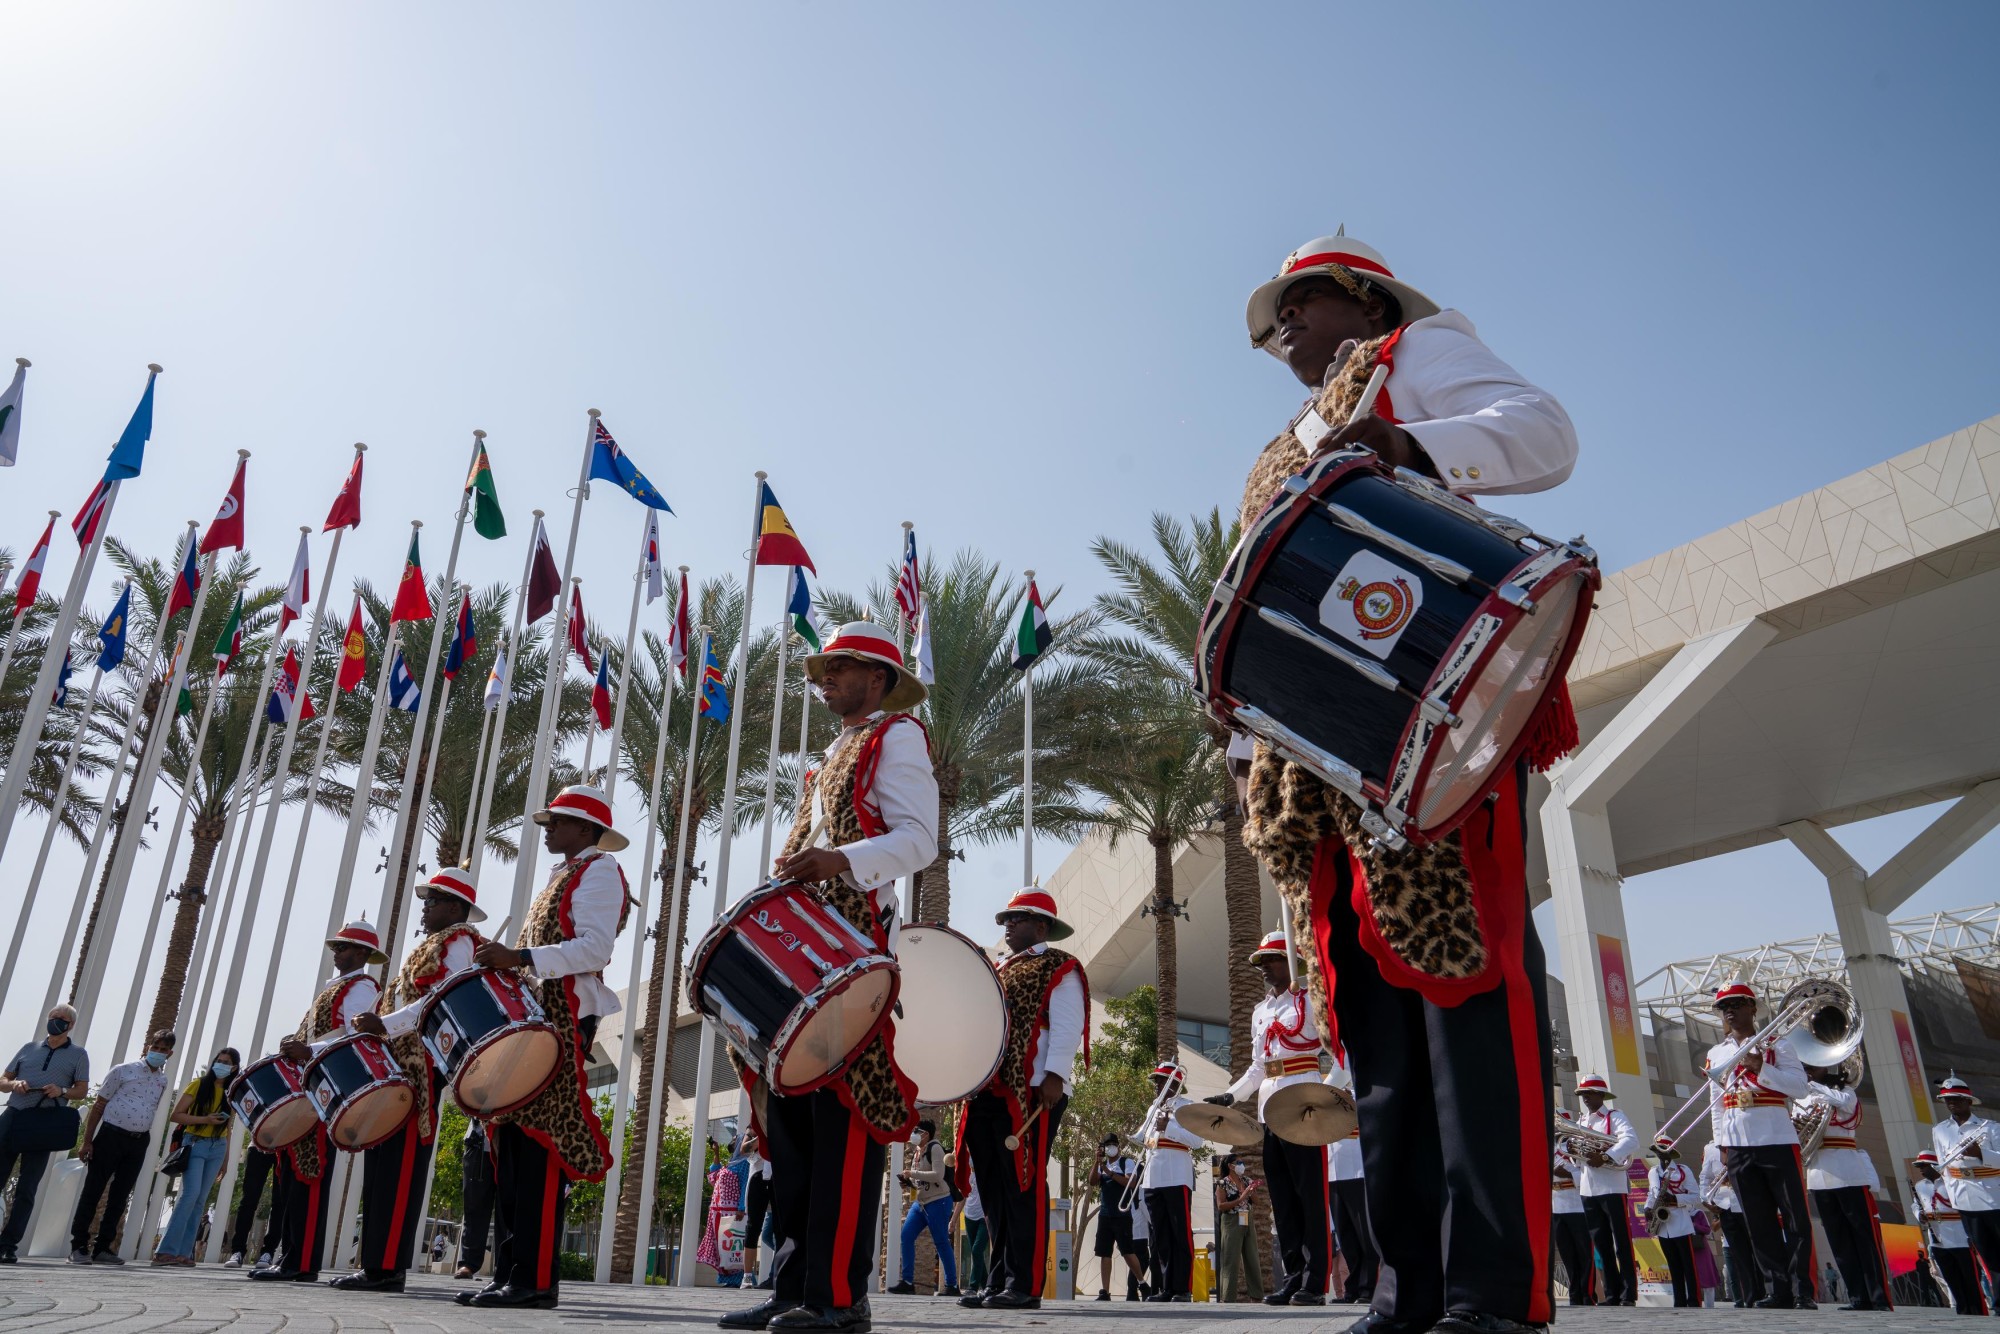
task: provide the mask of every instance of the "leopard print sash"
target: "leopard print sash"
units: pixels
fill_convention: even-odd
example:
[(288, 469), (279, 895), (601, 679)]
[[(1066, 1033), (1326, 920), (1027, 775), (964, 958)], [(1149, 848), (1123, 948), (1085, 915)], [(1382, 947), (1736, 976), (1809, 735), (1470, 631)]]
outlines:
[[(998, 970), (1009, 1021), (1007, 1040), (997, 1072), (988, 1087), (1008, 1101), (1017, 1127), (1022, 1126), (1027, 1109), (1034, 1105), (1035, 1091), (1029, 1086), (1033, 1063), (1030, 1046), (1039, 1036), (1047, 1015), (1048, 999), (1066, 972), (1073, 970), (1085, 988), (1085, 1014), (1089, 1014), (1088, 983), (1080, 963), (1072, 956), (1051, 946), (1040, 953), (1024, 952), (1003, 961)], [(1022, 1189), (1026, 1189), (1035, 1172), (1044, 1166), (1030, 1161), (1028, 1147), (1035, 1137), (1024, 1135), (1016, 1155)]]
[[(468, 924), (456, 924), (426, 937), (413, 948), (395, 981), (378, 1002), (377, 1013), (385, 1013), (412, 1004), (426, 995), (447, 975), (443, 955), (455, 936), (469, 936), (475, 948), (485, 939)], [(431, 1064), (418, 1031), (386, 1039), (387, 1045), (413, 1082), (416, 1092), (414, 1109), (422, 1142), (431, 1143), (436, 1131)]]

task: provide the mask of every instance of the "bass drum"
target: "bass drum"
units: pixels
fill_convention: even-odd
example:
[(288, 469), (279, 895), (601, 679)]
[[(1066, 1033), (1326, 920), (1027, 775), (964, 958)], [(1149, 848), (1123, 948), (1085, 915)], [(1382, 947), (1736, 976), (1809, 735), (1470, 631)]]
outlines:
[(927, 924), (904, 927), (899, 934), (896, 955), (902, 978), (900, 1014), (896, 1020), (895, 1055), (898, 1067), (916, 1083), (918, 1103), (932, 1107), (968, 1098), (986, 1086), (996, 1072), (1007, 1043), (1009, 1020), (999, 976), (987, 953), (966, 936), (946, 926)]

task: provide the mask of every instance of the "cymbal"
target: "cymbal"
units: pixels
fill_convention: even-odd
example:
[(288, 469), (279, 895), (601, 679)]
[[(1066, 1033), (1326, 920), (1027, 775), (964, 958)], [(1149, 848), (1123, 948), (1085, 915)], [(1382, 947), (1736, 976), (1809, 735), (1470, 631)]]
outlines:
[(1263, 1120), (1273, 1134), (1290, 1142), (1306, 1145), (1326, 1145), (1347, 1138), (1358, 1126), (1358, 1115), (1352, 1097), (1344, 1091), (1322, 1083), (1305, 1082), (1280, 1089), (1267, 1100), (1263, 1109)]
[(1262, 1142), (1262, 1129), (1256, 1119), (1237, 1107), (1203, 1102), (1194, 1102), (1175, 1110), (1174, 1119), (1180, 1126), (1207, 1141), (1238, 1147), (1249, 1147)]

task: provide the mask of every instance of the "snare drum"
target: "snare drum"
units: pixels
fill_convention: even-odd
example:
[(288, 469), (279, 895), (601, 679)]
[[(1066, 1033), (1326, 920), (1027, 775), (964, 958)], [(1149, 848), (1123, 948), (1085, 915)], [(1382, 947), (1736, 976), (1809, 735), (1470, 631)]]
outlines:
[(253, 1146), (272, 1154), (305, 1138), (319, 1126), (318, 1116), (306, 1095), (301, 1067), (277, 1054), (249, 1064), (229, 1085), (226, 1095), (229, 1105), (244, 1122)]
[(780, 1094), (795, 1096), (813, 1091), (841, 1075), (851, 1057), (877, 1035), (890, 1018), (900, 982), (895, 960), (877, 951), (873, 943), (804, 884), (780, 881), (758, 888), (724, 914), (697, 946), (689, 973), (691, 1002), (718, 1025), (740, 1056)]
[(328, 1044), (304, 1069), (303, 1081), (306, 1092), (336, 1149), (359, 1153), (387, 1140), (408, 1121), (415, 1099), (415, 1089), (406, 1071), (380, 1038), (364, 1033), (354, 1033)]
[(978, 1092), (990, 1082), (1004, 1053), (1010, 1023), (998, 973), (985, 951), (961, 933), (939, 924), (905, 926), (899, 933), (896, 955), (900, 973), (901, 1018), (896, 1020), (895, 1056), (898, 1068), (916, 1083), (918, 1103), (933, 1106), (957, 1102)]
[(1370, 835), (1392, 848), (1440, 840), (1472, 812), (1519, 756), (1543, 698), (1561, 681), (1581, 639), (1599, 577), (1595, 552), (1581, 542), (1552, 542), (1511, 520), (1478, 508), (1409, 470), (1392, 470), (1369, 450), (1333, 451), (1291, 479), (1240, 539), (1205, 612), (1197, 646), (1196, 684), (1217, 717), (1258, 737), (1357, 802)]
[(561, 1041), (536, 996), (516, 972), (472, 967), (447, 977), (429, 993), (419, 1021), (423, 1044), (449, 1087), (454, 1102), (473, 1116), (492, 1117), (520, 1108), (541, 1093), (555, 1077)]

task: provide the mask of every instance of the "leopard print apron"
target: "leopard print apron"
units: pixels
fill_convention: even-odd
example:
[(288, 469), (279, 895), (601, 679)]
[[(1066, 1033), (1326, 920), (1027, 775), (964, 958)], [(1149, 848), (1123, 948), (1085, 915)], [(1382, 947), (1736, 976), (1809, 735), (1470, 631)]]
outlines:
[[(611, 1164), (611, 1150), (600, 1119), (585, 1083), (587, 1053), (582, 1047), (573, 991), (568, 978), (539, 979), (537, 995), (560, 1042), (555, 1078), (539, 1095), (521, 1108), (489, 1120), (489, 1125), (513, 1124), (547, 1146), (561, 1160), (565, 1174), (573, 1180), (602, 1180)], [(559, 866), (546, 887), (531, 904), (515, 944), (520, 949), (559, 944), (571, 937), (563, 924), (570, 895), (590, 857)], [(618, 930), (623, 931), (630, 905), (629, 895), (620, 912)]]
[[(456, 935), (469, 936), (475, 948), (485, 939), (468, 924), (456, 924), (426, 937), (413, 948), (396, 980), (377, 1003), (377, 1013), (384, 1013), (410, 1005), (428, 994), (447, 974), (443, 955)], [(418, 1031), (385, 1040), (391, 1051), (411, 1079), (416, 1091), (414, 1110), (422, 1142), (431, 1143), (436, 1133), (436, 1109), (434, 1105), (432, 1066)]]
[[(1089, 1012), (1088, 978), (1076, 957), (1049, 946), (1039, 953), (1027, 950), (1001, 962), (998, 971), (1009, 1021), (1007, 1042), (989, 1090), (1007, 1102), (1015, 1129), (1020, 1130), (1036, 1095), (1029, 1083), (1051, 995), (1064, 976), (1075, 975), (1084, 988), (1085, 1014)], [(1034, 1137), (1024, 1135), (1015, 1156), (1022, 1190), (1028, 1189), (1035, 1173), (1044, 1169), (1044, 1164), (1030, 1162), (1029, 1146)], [(960, 1148), (968, 1119), (959, 1118)], [(1088, 1033), (1086, 1024), (1084, 1059), (1088, 1067)]]
[[(341, 1028), (340, 1007), (349, 989), (362, 979), (358, 976), (344, 976), (335, 980), (317, 994), (298, 1030), (293, 1035), (299, 1042), (312, 1043), (331, 1035)], [(318, 1180), (325, 1166), (321, 1154), (322, 1128), (306, 1136), (284, 1151), (290, 1157), (294, 1174), (301, 1180)]]

